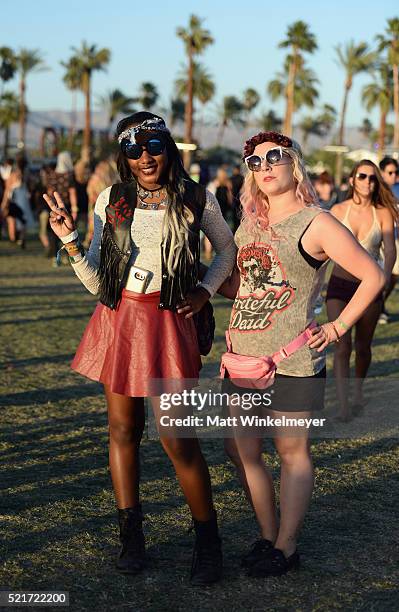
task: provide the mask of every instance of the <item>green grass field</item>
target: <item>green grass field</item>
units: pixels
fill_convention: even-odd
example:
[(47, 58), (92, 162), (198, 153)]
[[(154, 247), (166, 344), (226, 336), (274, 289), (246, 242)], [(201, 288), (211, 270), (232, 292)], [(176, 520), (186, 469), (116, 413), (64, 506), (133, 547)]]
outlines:
[[(384, 435), (367, 434), (360, 438), (314, 440), (313, 451), (316, 470), (316, 484), (313, 501), (301, 536), (302, 570), (283, 577), (264, 580), (249, 579), (240, 572), (238, 557), (257, 535), (255, 521), (240, 489), (233, 468), (224, 456), (221, 439), (201, 442), (210, 467), (224, 543), (225, 579), (218, 585), (205, 589), (192, 588), (188, 581), (193, 535), (187, 533), (191, 518), (172, 469), (158, 442), (145, 439), (142, 446), (143, 471), (142, 492), (150, 568), (137, 578), (118, 575), (113, 566), (118, 547), (115, 505), (107, 463), (107, 430), (106, 409), (101, 386), (76, 375), (68, 366), (96, 301), (83, 287), (67, 265), (55, 270), (43, 256), (38, 242), (31, 238), (25, 252), (3, 241), (0, 245), (1, 286), (0, 291), (1, 342), (0, 347), (1, 551), (0, 590), (69, 590), (71, 610), (190, 611), (276, 610), (289, 611), (364, 610), (394, 611), (399, 608), (398, 573), (395, 559), (398, 536), (398, 439), (388, 429)], [(377, 328), (371, 377), (393, 377), (399, 372), (399, 291), (389, 301), (387, 308), (396, 314), (392, 323)], [(217, 339), (204, 371), (214, 374), (223, 345), (223, 334), (230, 306), (226, 300), (216, 299)], [(265, 441), (265, 457), (278, 480), (278, 462), (270, 441)]]

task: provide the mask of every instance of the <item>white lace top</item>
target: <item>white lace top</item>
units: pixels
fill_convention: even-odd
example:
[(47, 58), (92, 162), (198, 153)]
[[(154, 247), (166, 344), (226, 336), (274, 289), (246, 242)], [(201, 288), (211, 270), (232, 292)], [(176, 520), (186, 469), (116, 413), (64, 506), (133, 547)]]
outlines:
[[(212, 296), (231, 272), (235, 263), (236, 249), (232, 233), (222, 215), (218, 202), (212, 193), (206, 190), (206, 202), (201, 222), (201, 229), (211, 242), (216, 254), (201, 284)], [(132, 243), (132, 253), (130, 263), (152, 272), (152, 276), (145, 293), (159, 291), (161, 287), (161, 250), (162, 226), (164, 210), (147, 210), (136, 208), (131, 229)], [(88, 252), (78, 261), (72, 264), (76, 274), (81, 281), (92, 294), (96, 295), (99, 290), (99, 278), (97, 273), (100, 261), (100, 247), (103, 228), (106, 218), (105, 209), (108, 204), (111, 187), (101, 192), (96, 202), (94, 213), (94, 235)], [(129, 288), (129, 278), (126, 286)]]

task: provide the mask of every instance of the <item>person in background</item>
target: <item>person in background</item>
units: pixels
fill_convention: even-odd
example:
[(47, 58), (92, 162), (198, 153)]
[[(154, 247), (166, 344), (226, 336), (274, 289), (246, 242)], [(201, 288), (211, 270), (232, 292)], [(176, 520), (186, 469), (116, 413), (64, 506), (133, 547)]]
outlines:
[(39, 232), (38, 237), (44, 249), (45, 256), (48, 257), (55, 256), (51, 253), (49, 235), (49, 212), (48, 207), (44, 201), (42, 195), (46, 188), (49, 174), (55, 172), (56, 162), (49, 162), (44, 164), (40, 170), (39, 177), (39, 182), (36, 189), (32, 195), (34, 204), (34, 209), (37, 216), (39, 227)]
[[(350, 199), (334, 206), (331, 212), (355, 237), (359, 243), (377, 263), (381, 264), (380, 251), (383, 244), (385, 257), (384, 263), (385, 289), (389, 283), (392, 269), (396, 256), (394, 237), (394, 222), (398, 215), (393, 196), (381, 175), (378, 168), (372, 161), (365, 159), (355, 165), (350, 178), (351, 189)], [(350, 359), (352, 351), (352, 340), (351, 333), (345, 334), (335, 348), (334, 367), (340, 411), (337, 419), (346, 422), (362, 413), (364, 405), (363, 386), (372, 358), (371, 345), (374, 333), (383, 303), (383, 291), (380, 291), (358, 319), (355, 326), (355, 393), (352, 407), (349, 406), (349, 396)], [(329, 320), (334, 321), (346, 310), (353, 297), (362, 294), (359, 278), (363, 271), (352, 268), (350, 271), (335, 262), (329, 282), (326, 297), (327, 311)]]
[[(383, 178), (391, 190), (399, 204), (399, 182), (397, 182), (399, 174), (399, 168), (397, 160), (391, 157), (384, 157), (379, 164), (380, 171)], [(390, 316), (385, 307), (385, 303), (391, 293), (395, 287), (399, 277), (399, 231), (397, 223), (395, 226), (395, 241), (397, 253), (396, 261), (392, 270), (390, 282), (385, 292), (383, 309), (378, 322), (380, 324), (385, 324), (389, 322)]]
[(11, 158), (7, 158), (4, 163), (0, 166), (0, 175), (1, 179), (5, 182), (9, 177), (12, 171), (14, 164), (14, 160)]
[[(74, 182), (74, 169), (70, 153), (66, 151), (58, 153), (56, 166), (53, 171), (50, 167), (45, 175), (46, 182), (45, 186), (47, 195), (51, 198), (55, 192), (59, 193), (66, 208), (71, 214), (74, 221), (76, 221), (78, 213), (77, 194)], [(50, 232), (49, 254), (53, 259), (53, 266), (58, 265), (56, 258), (59, 245), (59, 241), (55, 233)]]
[(77, 199), (78, 219), (84, 225), (85, 231), (87, 226), (88, 210), (88, 200), (87, 187), (90, 174), (90, 168), (88, 163), (80, 159), (75, 163), (74, 170), (75, 186)]
[(338, 189), (338, 202), (342, 202), (348, 199), (348, 195), (350, 190), (350, 187), (349, 176), (344, 175), (342, 178), (341, 182)]
[[(214, 195), (215, 195), (220, 207), (224, 219), (228, 222), (233, 201), (232, 185), (225, 167), (220, 167), (217, 171), (215, 178), (208, 184), (207, 189)], [(205, 258), (210, 259), (212, 256), (212, 247), (209, 240), (205, 237), (203, 242), (204, 254)]]
[(119, 181), (119, 177), (115, 161), (110, 159), (101, 161), (97, 164), (93, 173), (89, 179), (87, 187), (88, 201), (88, 217), (87, 230), (83, 244), (88, 249), (93, 238), (94, 228), (94, 210), (95, 204), (100, 193), (113, 184)]
[(237, 230), (240, 224), (242, 210), (240, 200), (241, 191), (244, 181), (244, 177), (241, 172), (241, 167), (238, 163), (235, 167), (234, 165), (232, 176), (230, 178), (232, 189), (233, 203), (232, 201), (233, 213), (233, 234)]
[(192, 165), (191, 163), (189, 174), (191, 179), (198, 183), (200, 182), (200, 178), (201, 168), (199, 164), (197, 163), (193, 163)]
[(333, 179), (331, 175), (326, 171), (324, 171), (315, 179), (314, 184), (315, 189), (318, 196), (319, 202), (320, 207), (325, 210), (330, 210), (338, 201), (338, 193), (335, 188)]
[(27, 164), (27, 159), (23, 156), (18, 156), (16, 160), (15, 166), (6, 181), (1, 207), (3, 216), (7, 219), (8, 234), (10, 242), (16, 242), (21, 248), (25, 248), (26, 229), (34, 224), (30, 201), (30, 195), (27, 186), (27, 179), (28, 175)]

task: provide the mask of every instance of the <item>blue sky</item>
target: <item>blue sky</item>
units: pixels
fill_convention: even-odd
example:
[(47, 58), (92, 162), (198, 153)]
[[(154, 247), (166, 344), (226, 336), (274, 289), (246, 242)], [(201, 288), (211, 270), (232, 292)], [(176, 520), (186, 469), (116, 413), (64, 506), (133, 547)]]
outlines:
[[(383, 32), (387, 18), (399, 16), (399, 0), (333, 0), (329, 2), (312, 0), (263, 1), (211, 0), (128, 1), (124, 0), (69, 0), (65, 2), (20, 0), (16, 2), (2, 0), (1, 5), (1, 44), (13, 47), (40, 48), (51, 70), (30, 76), (28, 83), (27, 102), (31, 110), (70, 109), (71, 95), (62, 84), (63, 69), (58, 62), (69, 59), (71, 46), (80, 46), (82, 39), (112, 49), (112, 58), (107, 72), (95, 74), (93, 81), (94, 98), (117, 86), (128, 95), (133, 95), (142, 81), (153, 81), (160, 91), (162, 104), (166, 106), (173, 93), (173, 83), (184, 59), (183, 46), (175, 34), (176, 26), (185, 26), (192, 12), (205, 19), (205, 25), (215, 38), (215, 44), (209, 48), (201, 59), (218, 84), (216, 98), (209, 106), (208, 115), (215, 114), (215, 105), (225, 95), (240, 95), (247, 86), (255, 87), (263, 97), (258, 110), (273, 108), (281, 114), (284, 106), (270, 101), (266, 94), (266, 85), (281, 68), (285, 52), (276, 47), (285, 36), (287, 25), (298, 19), (306, 21), (317, 38), (319, 49), (308, 61), (320, 79), (320, 103), (329, 103), (340, 109), (344, 74), (334, 61), (334, 46), (351, 40), (373, 42), (376, 34)], [(356, 78), (350, 97), (347, 116), (349, 125), (359, 126), (367, 113), (361, 105), (361, 87), (371, 79), (362, 75)], [(17, 81), (8, 83), (7, 89), (16, 89)], [(370, 118), (377, 124), (379, 114), (375, 113)], [(84, 103), (80, 98), (79, 107)]]

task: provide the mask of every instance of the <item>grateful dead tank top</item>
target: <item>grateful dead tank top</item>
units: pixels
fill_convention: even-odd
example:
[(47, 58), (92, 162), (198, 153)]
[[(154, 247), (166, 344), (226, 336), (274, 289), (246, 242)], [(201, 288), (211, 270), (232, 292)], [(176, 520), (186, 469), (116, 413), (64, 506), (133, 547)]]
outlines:
[[(240, 273), (240, 286), (233, 306), (229, 327), (233, 351), (239, 354), (256, 356), (271, 355), (299, 335), (314, 320), (314, 307), (322, 286), (328, 259), (317, 270), (307, 262), (299, 251), (298, 244), (303, 233), (318, 214), (328, 214), (318, 207), (312, 206), (302, 209), (282, 221), (271, 226), (266, 230), (256, 230), (256, 234), (250, 233), (242, 223), (235, 234), (235, 241), (238, 248), (237, 263)], [(277, 373), (293, 376), (311, 376), (319, 372), (325, 365), (325, 355), (305, 345), (291, 356), (279, 363)]]

